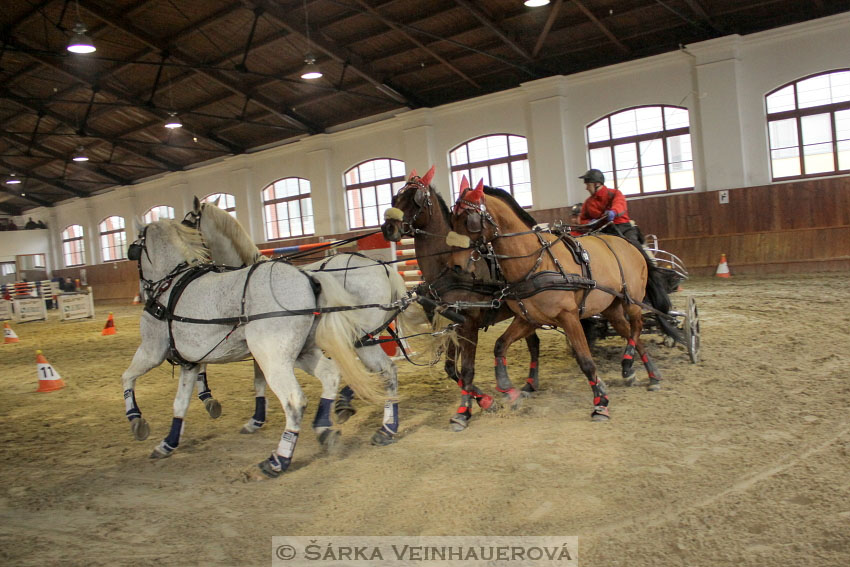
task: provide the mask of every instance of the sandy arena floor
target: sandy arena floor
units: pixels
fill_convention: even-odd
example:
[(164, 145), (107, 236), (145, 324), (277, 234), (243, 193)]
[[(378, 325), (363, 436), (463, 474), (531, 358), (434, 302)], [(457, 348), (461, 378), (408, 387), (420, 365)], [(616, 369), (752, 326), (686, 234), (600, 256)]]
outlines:
[[(541, 391), (516, 412), (478, 413), (467, 431), (451, 433), (447, 424), (460, 398), (456, 387), (443, 377), (441, 368), (418, 368), (400, 361), (402, 438), (394, 445), (378, 449), (368, 441), (380, 421), (381, 408), (361, 405), (359, 413), (341, 427), (345, 447), (336, 455), (323, 454), (312, 432), (303, 431), (291, 470), (278, 480), (251, 482), (247, 473), (275, 447), (283, 426), (283, 412), (275, 401), (266, 428), (251, 437), (238, 432), (254, 408), (250, 363), (210, 368), (210, 385), (225, 409), (221, 419), (211, 420), (197, 400), (192, 401), (180, 449), (169, 459), (151, 462), (148, 455), (170, 426), (176, 382), (167, 364), (139, 380), (136, 397), (153, 431), (146, 442), (133, 441), (124, 412), (120, 379), (138, 343), (139, 306), (98, 306), (95, 320), (66, 323), (55, 321), (14, 325), (21, 343), (0, 346), (0, 515), (0, 563), (7, 565), (270, 565), (272, 537), (281, 535), (578, 535), (581, 566), (850, 566), (850, 296), (850, 275), (837, 274), (692, 279), (675, 299), (680, 309), (689, 294), (697, 298), (702, 326), (702, 363), (693, 366), (682, 348), (666, 348), (653, 336), (647, 340), (665, 379), (662, 392), (646, 392), (644, 369), (637, 371), (642, 384), (628, 389), (619, 381), (620, 340), (608, 339), (595, 349), (601, 376), (610, 384), (612, 422), (604, 424), (590, 422), (591, 392), (557, 332), (542, 332)], [(34, 352), (40, 347), (68, 385), (59, 392), (38, 394)], [(493, 393), (492, 347), (502, 325), (482, 336), (477, 384)], [(523, 343), (512, 346), (509, 363), (515, 383), (523, 378), (528, 359)], [(117, 336), (99, 335), (109, 310), (115, 311)], [(303, 378), (313, 415), (318, 394), (317, 380)]]

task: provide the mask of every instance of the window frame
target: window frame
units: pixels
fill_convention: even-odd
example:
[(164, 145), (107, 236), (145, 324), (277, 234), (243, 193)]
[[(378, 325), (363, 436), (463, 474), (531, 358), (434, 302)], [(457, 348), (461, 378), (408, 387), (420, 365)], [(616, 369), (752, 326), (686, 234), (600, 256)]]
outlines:
[[(315, 236), (315, 217), (312, 205), (312, 187), (311, 183), (308, 179), (296, 176), (292, 176), (279, 179), (271, 183), (261, 190), (261, 195), (263, 199), (263, 219), (264, 233), (267, 241), (282, 240), (292, 238), (298, 238), (311, 236)], [(267, 211), (269, 206), (275, 206), (280, 203), (292, 201), (309, 201), (311, 214), (305, 216), (304, 211), (303, 203), (299, 204), (301, 213), (297, 218), (301, 226), (302, 232), (298, 235), (292, 235), (292, 230), (290, 229), (290, 236), (284, 236), (272, 237), (269, 231), (272, 221), (276, 224), (278, 234), (281, 234), (280, 225), (281, 219), (277, 218), (273, 221), (268, 220)], [(274, 191), (277, 183), (283, 182), (289, 180), (295, 180), (298, 182), (299, 192), (302, 188), (302, 182), (306, 183), (308, 187), (308, 192), (290, 196), (266, 200), (265, 193), (270, 189)], [(312, 218), (313, 229), (311, 233), (307, 231), (305, 225), (305, 218)], [(291, 227), (293, 221), (293, 217), (287, 217)]]
[[(143, 221), (147, 224), (161, 220), (168, 219), (175, 219), (175, 208), (168, 205), (161, 204), (163, 205), (155, 205), (149, 208), (142, 216)], [(158, 209), (161, 208), (166, 208), (168, 213), (169, 211), (172, 216), (164, 216), (158, 215), (156, 221), (152, 220), (148, 221), (147, 219), (148, 215), (152, 215), (154, 209)]]
[[(452, 203), (459, 199), (458, 190), (462, 175), (466, 175), (471, 185), (477, 185), (478, 179), (472, 179), (472, 170), (487, 167), (488, 179), (493, 180), (492, 166), (506, 164), (509, 183), (507, 187), (503, 186), (497, 187), (506, 191), (515, 199), (514, 186), (514, 174), (512, 164), (524, 161), (528, 163), (530, 204), (523, 206), (524, 210), (533, 208), (533, 185), (531, 181), (531, 172), (528, 148), (528, 138), (522, 135), (503, 132), (485, 134), (465, 141), (450, 149), (448, 153), (450, 170)], [(482, 139), (505, 136), (508, 155), (504, 157), (494, 158), (473, 162), (469, 161), (462, 164), (452, 165), (452, 154), (465, 147), (467, 148), (467, 161), (469, 157), (468, 145)], [(511, 154), (510, 137), (522, 138), (526, 145), (526, 152), (522, 154)]]
[[(86, 265), (85, 250), (85, 231), (83, 226), (79, 224), (72, 224), (65, 227), (60, 234), (62, 241), (63, 261), (66, 268)], [(80, 227), (80, 236), (76, 236), (71, 238), (65, 238), (65, 235), (71, 227)], [(79, 242), (79, 250), (70, 252), (70, 254), (66, 249), (66, 244), (70, 246), (71, 243)], [(69, 263), (69, 256), (74, 256), (72, 255), (79, 254), (81, 262), (79, 263)]]
[[(690, 109), (682, 106), (667, 104), (647, 104), (623, 108), (594, 120), (585, 127), (585, 131), (588, 162), (591, 168), (596, 167), (591, 160), (591, 150), (605, 148), (611, 148), (611, 165), (612, 179), (608, 180), (612, 187), (619, 188), (621, 184), (618, 179), (615, 146), (634, 145), (635, 149), (637, 177), (639, 193), (629, 193), (626, 197), (636, 197), (648, 195), (660, 195), (694, 190), (696, 185), (696, 171), (690, 127)], [(611, 118), (625, 112), (634, 111), (643, 108), (659, 108), (661, 112), (662, 129), (654, 132), (615, 138), (611, 136)], [(671, 164), (667, 140), (687, 134), (691, 142), (691, 168), (694, 186), (672, 188), (671, 177)], [(660, 139), (663, 156), (663, 162), (666, 189), (662, 190), (645, 191), (641, 158), (640, 143)], [(666, 108), (686, 111), (688, 118), (688, 126), (668, 129), (666, 125), (667, 119), (665, 113)], [(609, 139), (600, 141), (590, 142), (590, 129), (604, 120), (608, 120)]]
[[(346, 220), (348, 230), (362, 230), (379, 227), (383, 221), (383, 211), (379, 208), (385, 205), (389, 207), (390, 203), (380, 204), (377, 189), (379, 185), (389, 185), (391, 196), (395, 195), (400, 188), (404, 186), (407, 180), (404, 161), (388, 157), (376, 157), (357, 163), (343, 172), (343, 182), (345, 194)], [(352, 171), (370, 163), (387, 160), (391, 177), (360, 182), (348, 185), (347, 178)], [(375, 205), (366, 206), (361, 203), (358, 208), (364, 221), (362, 226), (352, 226), (351, 217), (355, 210), (352, 206), (351, 194), (356, 190), (362, 198), (362, 191), (369, 188), (373, 190)], [(363, 212), (372, 207), (376, 210), (377, 224), (365, 224), (365, 216)], [(398, 176), (393, 176), (393, 162), (400, 164), (402, 174)]]
[[(126, 260), (126, 249), (127, 245), (126, 230), (126, 222), (124, 218), (119, 215), (111, 215), (101, 220), (98, 224), (98, 228), (101, 257), (103, 263)], [(122, 226), (120, 228), (105, 230), (103, 226), (108, 220), (115, 218), (120, 219)], [(112, 249), (116, 257), (111, 259), (106, 259), (107, 253), (107, 249)], [(104, 247), (104, 237), (112, 243)], [(117, 238), (115, 235), (121, 235)]]
[(200, 199), (200, 203), (211, 203), (216, 200), (210, 197), (219, 196), (224, 198), (225, 202), (224, 204), (226, 205), (228, 197), (233, 198), (233, 207), (218, 207), (220, 208), (235, 218), (237, 218), (236, 205), (236, 200), (235, 195), (223, 192), (214, 192)]
[[(850, 68), (839, 68), (812, 74), (781, 85), (764, 95), (764, 104), (767, 141), (767, 154), (770, 171), (771, 181), (776, 182), (785, 182), (791, 180), (808, 179), (838, 175), (844, 175), (850, 173), (850, 168), (844, 169), (839, 169), (839, 156), (836, 123), (836, 112), (850, 110), (850, 100), (841, 102), (803, 108), (799, 108), (799, 100), (798, 87), (799, 83), (816, 77), (845, 72), (850, 72)], [(802, 121), (805, 117), (829, 113), (832, 152), (834, 170), (827, 172), (805, 173), (805, 148)], [(774, 175), (774, 160), (772, 156), (773, 151), (770, 128), (771, 123), (791, 119), (795, 120), (797, 132), (797, 158), (799, 162), (799, 175), (778, 177)], [(780, 91), (789, 87), (793, 87), (795, 109), (776, 112), (768, 112), (768, 98)]]

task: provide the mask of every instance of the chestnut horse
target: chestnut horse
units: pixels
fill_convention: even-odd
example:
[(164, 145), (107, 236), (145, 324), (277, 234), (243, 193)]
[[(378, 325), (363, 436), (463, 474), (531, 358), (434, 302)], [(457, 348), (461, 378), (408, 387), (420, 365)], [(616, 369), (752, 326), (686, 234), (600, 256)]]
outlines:
[(538, 327), (555, 326), (564, 330), (580, 368), (587, 378), (593, 392), (593, 409), (591, 416), (594, 421), (609, 420), (607, 389), (598, 375), (579, 319), (601, 314), (610, 321), (617, 333), (629, 340), (622, 361), (624, 379), (633, 376), (632, 365), (636, 348), (649, 373), (651, 391), (659, 388), (659, 375), (640, 340), (643, 323), (641, 305), (647, 290), (649, 264), (639, 250), (625, 239), (609, 235), (590, 235), (578, 239), (534, 229), (532, 220), (511, 197), (498, 199), (484, 193), (482, 182), (474, 189), (462, 193), (456, 204), (452, 218), (453, 231), (446, 240), (453, 247), (452, 262), (458, 272), (475, 270), (483, 257), (494, 262), (508, 284), (502, 291), (502, 297), (516, 317), (495, 346), (496, 376), (500, 391), (512, 388), (506, 366), (506, 352), (513, 342), (530, 334)]
[[(450, 304), (456, 302), (490, 304), (505, 283), (492, 279), (483, 262), (476, 265), (471, 277), (458, 275), (450, 270), (449, 262), (451, 249), (444, 241), (450, 230), (450, 212), (444, 201), (430, 185), (435, 170), (433, 166), (424, 176), (420, 177), (413, 171), (407, 182), (393, 198), (392, 207), (385, 212), (385, 221), (381, 227), (384, 237), (390, 241), (398, 242), (405, 236), (412, 236), (420, 269), (426, 285), (422, 293), (430, 295), (442, 304)], [(457, 350), (452, 343), (447, 348), (445, 370), (451, 380), (457, 382), (462, 391), (461, 405), (451, 420), (453, 430), (460, 431), (468, 427), (473, 399), (484, 409), (489, 408), (493, 400), (473, 384), (475, 359), (479, 329), (484, 328), (513, 316), (512, 312), (505, 306), (495, 309), (486, 306), (462, 309), (465, 321), (457, 332), (460, 338)], [(512, 388), (502, 391), (510, 403), (518, 404), (520, 397), (538, 390), (538, 368), (539, 338), (532, 332), (526, 338), (530, 359), (529, 375), (520, 392)], [(460, 374), (457, 369), (458, 358), (460, 362)]]

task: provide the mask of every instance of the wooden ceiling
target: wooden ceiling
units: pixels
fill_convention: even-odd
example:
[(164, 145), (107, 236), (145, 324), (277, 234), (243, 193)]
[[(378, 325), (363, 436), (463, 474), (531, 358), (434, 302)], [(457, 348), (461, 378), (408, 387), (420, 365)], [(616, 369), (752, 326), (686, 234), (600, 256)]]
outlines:
[[(511, 88), (529, 80), (576, 72), (674, 50), (681, 45), (735, 33), (746, 34), (850, 10), (848, 0), (553, 0), (547, 7), (529, 8), (514, 0), (3, 0), (0, 28), (3, 43), (0, 58), (0, 212), (14, 214), (74, 197), (84, 197), (166, 173), (191, 168), (212, 160), (297, 140), (350, 122), (408, 108), (430, 107)], [(98, 50), (85, 56), (65, 51), (77, 20), (84, 23)], [(313, 53), (324, 76), (311, 82), (300, 78), (306, 53)], [(174, 111), (185, 127), (171, 130), (162, 127)], [(88, 162), (71, 161), (79, 147), (90, 157)], [(12, 173), (24, 182), (15, 186), (4, 183)]]

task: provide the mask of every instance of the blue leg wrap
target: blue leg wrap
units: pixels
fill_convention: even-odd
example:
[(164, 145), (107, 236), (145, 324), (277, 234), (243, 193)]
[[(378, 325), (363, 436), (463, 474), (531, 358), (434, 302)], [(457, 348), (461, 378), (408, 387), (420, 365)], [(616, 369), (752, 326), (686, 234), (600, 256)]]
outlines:
[(399, 425), (398, 403), (387, 401), (384, 407), (383, 428), (392, 435), (397, 434)]
[(252, 418), (256, 423), (260, 425), (264, 424), (266, 417), (266, 398), (263, 396), (255, 397), (255, 410)]
[(136, 403), (135, 397), (133, 389), (129, 389), (124, 391), (124, 396), (126, 412), (126, 415), (129, 421), (141, 417), (141, 413)]
[(319, 404), (313, 423), (313, 428), (326, 427), (331, 427), (332, 423), (330, 417), (330, 413), (334, 400), (325, 398), (320, 398)]
[(198, 395), (199, 400), (204, 401), (212, 397), (211, 391), (208, 386), (206, 372), (202, 372), (197, 375)]
[(175, 417), (172, 421), (170, 432), (164, 441), (169, 448), (174, 449), (178, 447), (183, 427), (183, 419)]
[(350, 386), (346, 385), (341, 389), (339, 393), (338, 398), (343, 399), (350, 402), (353, 398), (355, 394), (354, 390)]

